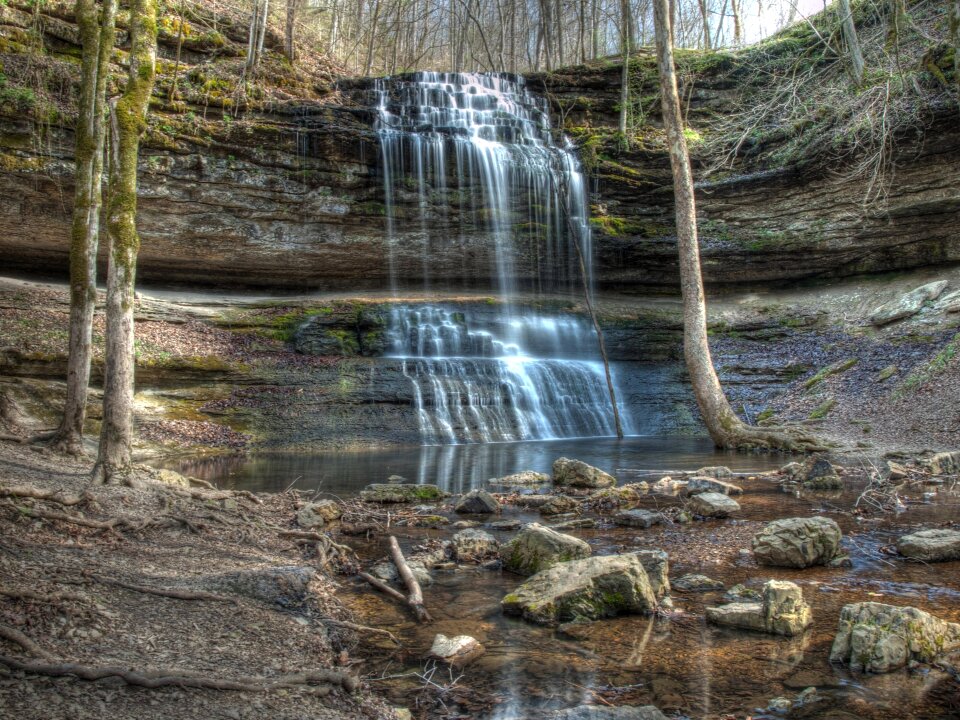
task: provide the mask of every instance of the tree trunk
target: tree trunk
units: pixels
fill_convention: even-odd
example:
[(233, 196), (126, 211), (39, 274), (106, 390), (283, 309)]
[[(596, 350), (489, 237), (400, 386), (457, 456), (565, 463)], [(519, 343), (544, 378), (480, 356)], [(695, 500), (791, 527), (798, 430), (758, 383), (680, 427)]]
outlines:
[(137, 169), (140, 137), (146, 126), (146, 115), (154, 84), (157, 40), (157, 0), (133, 0), (131, 8), (129, 71), (125, 89), (111, 109), (111, 156), (108, 198), (107, 227), (110, 244), (107, 289), (105, 368), (103, 412), (98, 459), (93, 472), (94, 482), (132, 482), (130, 470), (132, 454), (134, 382), (134, 292), (137, 255), (140, 243), (136, 225), (137, 194)]
[(738, 0), (731, 0), (731, 7), (733, 15), (734, 31), (734, 44), (739, 47), (742, 43), (743, 39), (743, 33), (742, 29), (740, 4), (739, 4)]
[(839, 0), (839, 6), (844, 38), (846, 42), (849, 56), (851, 75), (856, 85), (863, 83), (865, 65), (851, 9), (850, 0)]
[(377, 26), (380, 10), (380, 0), (376, 0), (370, 28), (370, 38), (366, 58), (364, 75), (369, 76), (371, 72), (373, 60), (373, 55), (375, 43)]
[(288, 60), (292, 63), (296, 61), (295, 40), (295, 36), (297, 16), (301, 6), (302, 0), (287, 0), (284, 45), (284, 53)]
[(702, 20), (702, 28), (703, 46), (705, 50), (712, 50), (712, 41), (710, 29), (708, 0), (699, 0), (699, 4)]
[(949, 13), (949, 30), (950, 36), (947, 42), (951, 43), (954, 53), (954, 81), (957, 86), (958, 94), (960, 94), (960, 0), (950, 0)]
[(255, 71), (258, 59), (257, 56), (257, 39), (260, 22), (261, 0), (253, 0), (253, 6), (248, 37), (248, 42), (247, 55), (244, 72), (244, 76), (248, 77)]
[(700, 265), (693, 180), (682, 120), (674, 63), (669, 0), (654, 0), (654, 17), (658, 67), (660, 79), (662, 113), (667, 136), (674, 182), (677, 234), (684, 323), (684, 355), (694, 394), (709, 434), (717, 446), (726, 448), (757, 447), (793, 450), (819, 449), (821, 445), (816, 439), (782, 428), (755, 428), (747, 426), (736, 416), (725, 396), (714, 368), (708, 341), (706, 304)]
[(632, 32), (629, 0), (621, 0), (621, 49), (622, 61), (620, 107), (618, 129), (625, 143), (630, 144), (627, 135), (628, 115), (630, 99), (629, 88), (629, 76)]
[(101, 14), (93, 0), (78, 0), (75, 10), (82, 43), (81, 86), (75, 136), (76, 183), (71, 236), (69, 353), (67, 373), (67, 387), (63, 418), (51, 443), (54, 448), (72, 455), (82, 455), (82, 435), (85, 418), (91, 360), (92, 325), (96, 300), (96, 262), (102, 201), (102, 184), (106, 86), (115, 37), (116, 0), (105, 0)]

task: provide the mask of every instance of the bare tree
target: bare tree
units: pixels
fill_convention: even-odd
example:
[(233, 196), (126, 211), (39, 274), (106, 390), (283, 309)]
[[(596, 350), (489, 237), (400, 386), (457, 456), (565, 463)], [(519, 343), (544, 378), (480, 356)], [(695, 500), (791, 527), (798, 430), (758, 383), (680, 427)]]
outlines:
[(111, 107), (111, 145), (107, 221), (108, 237), (110, 241), (107, 290), (105, 368), (103, 411), (98, 458), (93, 471), (93, 481), (104, 483), (131, 482), (135, 356), (134, 351), (134, 295), (136, 264), (140, 241), (136, 225), (137, 195), (137, 175), (140, 137), (146, 127), (146, 115), (154, 85), (157, 41), (157, 0), (133, 0), (131, 5), (129, 70), (123, 94)]
[(82, 52), (79, 109), (75, 133), (75, 188), (70, 257), (70, 319), (66, 398), (63, 417), (52, 441), (53, 448), (74, 455), (82, 454), (82, 433), (85, 419), (91, 361), (92, 325), (96, 300), (96, 266), (102, 198), (102, 183), (105, 122), (106, 86), (115, 37), (116, 0), (105, 0), (101, 8), (92, 0), (77, 0), (75, 11), (81, 38)]
[(865, 65), (853, 17), (850, 0), (839, 0), (839, 8), (844, 37), (847, 47), (851, 75), (856, 85), (861, 84), (864, 77)]

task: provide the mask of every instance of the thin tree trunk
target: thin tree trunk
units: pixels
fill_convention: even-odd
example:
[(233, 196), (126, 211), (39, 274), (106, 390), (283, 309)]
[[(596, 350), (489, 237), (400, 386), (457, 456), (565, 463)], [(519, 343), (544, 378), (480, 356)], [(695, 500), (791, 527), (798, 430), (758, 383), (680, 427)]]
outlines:
[(851, 74), (856, 85), (862, 84), (864, 75), (865, 65), (851, 9), (850, 0), (839, 0), (839, 6), (841, 17), (843, 32), (849, 56)]
[(284, 53), (288, 60), (292, 63), (296, 60), (295, 43), (295, 37), (297, 16), (302, 0), (287, 0), (286, 7), (285, 29), (284, 42)]
[(702, 19), (702, 28), (703, 46), (705, 50), (712, 50), (712, 41), (709, 20), (709, 13), (708, 0), (698, 0)]
[(260, 25), (258, 33), (256, 56), (256, 63), (258, 66), (262, 56), (265, 42), (265, 38), (269, 15), (269, 0), (262, 0), (262, 11), (260, 19)]
[(957, 86), (958, 96), (960, 96), (960, 0), (950, 0), (949, 13), (949, 30), (950, 36), (948, 41), (952, 44), (954, 55), (954, 81)]
[(622, 61), (620, 106), (618, 130), (623, 137), (624, 142), (629, 145), (629, 140), (627, 135), (628, 115), (630, 99), (629, 86), (631, 45), (632, 33), (629, 0), (621, 0), (621, 49)]
[(169, 100), (172, 104), (176, 99), (181, 61), (182, 50), (184, 34), (185, 15), (185, 0), (181, 0), (179, 11), (179, 24), (174, 75), (169, 96)]
[(104, 394), (99, 453), (93, 473), (94, 482), (132, 482), (130, 469), (132, 457), (134, 381), (134, 292), (137, 254), (140, 242), (136, 227), (138, 158), (140, 137), (146, 126), (146, 115), (154, 84), (157, 40), (157, 0), (133, 0), (131, 7), (129, 71), (123, 95), (111, 107), (111, 157), (107, 220), (108, 237), (110, 242), (108, 271)]
[(92, 325), (96, 301), (96, 263), (102, 202), (102, 182), (105, 123), (106, 84), (109, 73), (109, 63), (115, 40), (116, 0), (105, 0), (100, 13), (94, 0), (77, 0), (76, 11), (83, 51), (78, 115), (75, 137), (76, 182), (71, 237), (69, 355), (67, 373), (67, 387), (63, 418), (51, 442), (54, 448), (72, 455), (82, 455), (82, 434), (85, 419), (91, 361)]
[(255, 69), (257, 64), (257, 40), (260, 23), (261, 4), (262, 0), (253, 0), (253, 6), (248, 37), (248, 42), (247, 55), (244, 72), (244, 77), (249, 77)]
[(370, 29), (370, 37), (365, 65), (364, 75), (369, 76), (371, 72), (372, 67), (374, 47), (375, 43), (377, 26), (380, 10), (380, 0), (376, 0)]
[(743, 39), (743, 35), (740, 10), (740, 6), (738, 0), (731, 0), (731, 6), (733, 15), (734, 31), (734, 44), (739, 47), (742, 43)]
[(674, 185), (677, 233), (684, 325), (684, 356), (693, 391), (708, 432), (716, 445), (724, 448), (755, 447), (800, 450), (822, 449), (822, 444), (815, 439), (788, 428), (756, 428), (745, 425), (733, 411), (725, 396), (714, 368), (708, 341), (706, 304), (700, 262), (692, 172), (685, 138), (673, 56), (673, 36), (670, 18), (670, 0), (654, 0), (654, 17), (658, 67), (661, 90), (661, 106), (670, 154)]

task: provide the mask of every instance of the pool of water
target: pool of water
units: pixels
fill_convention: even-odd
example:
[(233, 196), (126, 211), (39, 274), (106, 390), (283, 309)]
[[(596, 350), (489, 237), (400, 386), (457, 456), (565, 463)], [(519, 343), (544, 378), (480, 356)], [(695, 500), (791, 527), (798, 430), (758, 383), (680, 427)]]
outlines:
[(553, 461), (562, 456), (579, 459), (613, 473), (623, 481), (632, 480), (645, 470), (691, 470), (708, 465), (726, 465), (735, 470), (761, 470), (779, 467), (789, 458), (778, 455), (717, 451), (707, 438), (630, 437), (623, 440), (600, 438), (528, 442), (409, 447), (359, 451), (328, 452), (313, 454), (266, 454), (201, 458), (181, 458), (165, 464), (172, 469), (228, 487), (256, 491), (281, 491), (292, 485), (297, 489), (318, 490), (339, 496), (353, 495), (371, 482), (383, 482), (392, 475), (399, 475), (411, 482), (436, 484), (446, 491), (456, 493), (485, 485), (488, 480), (524, 470), (550, 472)]

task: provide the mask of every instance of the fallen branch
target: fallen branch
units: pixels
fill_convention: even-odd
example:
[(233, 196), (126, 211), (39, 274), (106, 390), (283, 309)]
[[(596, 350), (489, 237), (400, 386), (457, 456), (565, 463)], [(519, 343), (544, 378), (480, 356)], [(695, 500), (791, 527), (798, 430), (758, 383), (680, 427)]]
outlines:
[(392, 534), (389, 538), (391, 556), (395, 565), (409, 592), (406, 602), (413, 610), (419, 622), (430, 622), (432, 619), (423, 604), (423, 594), (419, 584), (409, 567), (403, 555), (398, 542)]
[(323, 618), (322, 623), (349, 629), (359, 632), (364, 632), (384, 635), (398, 645), (402, 644), (394, 634), (387, 630), (358, 624), (346, 621), (336, 620), (329, 618)]
[(376, 589), (404, 604), (407, 604), (407, 598), (401, 593), (380, 580), (365, 572), (359, 572), (358, 575), (365, 580)]
[(244, 677), (233, 679), (219, 679), (188, 671), (176, 669), (166, 669), (154, 671), (136, 671), (114, 666), (90, 666), (72, 663), (33, 662), (14, 657), (0, 655), (0, 663), (14, 670), (53, 677), (72, 676), (82, 680), (95, 681), (107, 678), (119, 678), (129, 685), (153, 689), (172, 686), (231, 691), (268, 692), (277, 689), (316, 684), (337, 685), (352, 693), (359, 687), (359, 680), (356, 676), (333, 670), (321, 670), (274, 678)]
[(20, 646), (29, 653), (48, 661), (55, 661), (56, 657), (51, 653), (42, 648), (34, 641), (18, 630), (6, 625), (0, 624), (0, 637), (8, 640)]
[(53, 502), (66, 506), (71, 506), (79, 504), (87, 500), (89, 496), (85, 495), (67, 495), (61, 490), (42, 490), (38, 488), (27, 486), (13, 486), (11, 487), (0, 487), (0, 497), (7, 497), (28, 498)]

